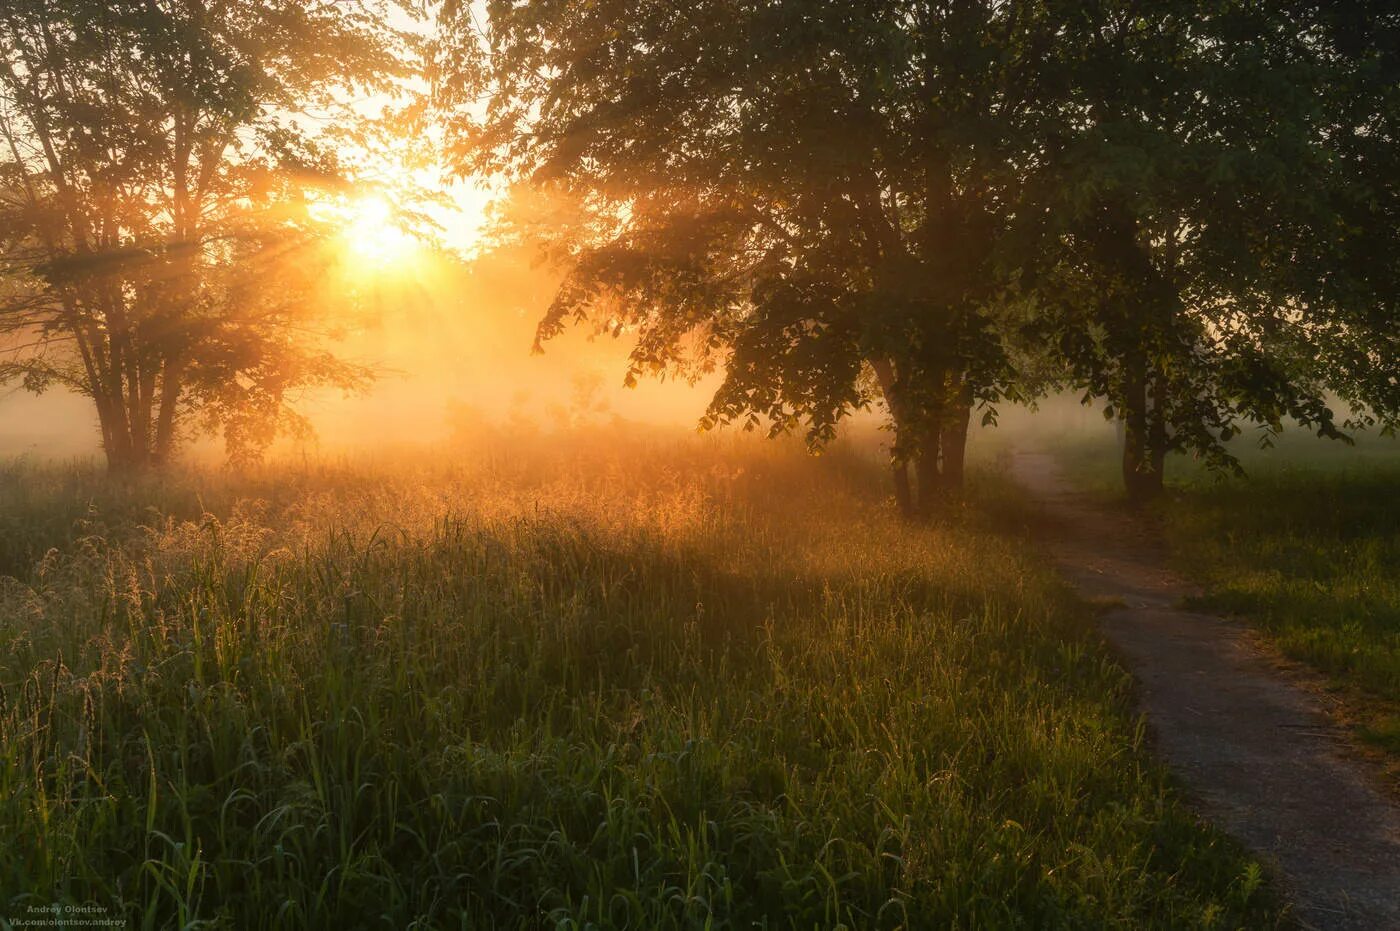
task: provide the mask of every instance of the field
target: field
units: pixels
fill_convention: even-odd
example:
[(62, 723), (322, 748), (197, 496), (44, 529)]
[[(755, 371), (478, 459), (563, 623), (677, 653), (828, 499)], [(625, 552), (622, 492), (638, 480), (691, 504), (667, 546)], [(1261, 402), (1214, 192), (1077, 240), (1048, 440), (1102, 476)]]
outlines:
[(117, 487), (87, 466), (6, 465), (0, 485), (0, 837), (0, 926), (54, 903), (91, 903), (135, 928), (679, 928), (1270, 927), (1279, 920), (1259, 867), (1185, 809), (1145, 746), (1126, 676), (1093, 633), (1093, 617), (1036, 558), (1019, 533), (1015, 492), (991, 471), (976, 473), (970, 506), (937, 526), (914, 528), (895, 519), (878, 472), (846, 451), (815, 459), (774, 443), (597, 435), (411, 462), (270, 466), (247, 475), (194, 471)]
[[(1237, 452), (1247, 472), (1246, 478), (1222, 478), (1181, 457), (1168, 463), (1172, 494), (1154, 509), (1180, 568), (1206, 588), (1203, 607), (1249, 619), (1285, 655), (1325, 673), (1362, 738), (1389, 756), (1392, 771), (1400, 772), (1400, 491), (1400, 440), (1361, 435), (1353, 447), (1296, 434), (1286, 434), (1276, 448), (1263, 450), (1241, 444)], [(1106, 496), (1113, 496), (1113, 451), (1105, 442), (1076, 442), (1059, 450), (1083, 482)]]

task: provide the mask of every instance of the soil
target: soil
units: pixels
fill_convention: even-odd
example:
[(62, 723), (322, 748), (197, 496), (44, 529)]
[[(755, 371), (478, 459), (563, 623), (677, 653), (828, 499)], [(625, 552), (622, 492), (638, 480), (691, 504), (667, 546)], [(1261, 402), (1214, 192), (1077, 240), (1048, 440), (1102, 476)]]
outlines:
[(1102, 630), (1137, 680), (1139, 701), (1159, 753), (1179, 779), (1200, 814), (1240, 841), (1270, 867), (1292, 905), (1292, 916), (1303, 928), (1400, 930), (1400, 808), (1383, 785), (1380, 767), (1354, 749), (1346, 730), (1331, 717), (1305, 673), (1285, 668), (1245, 624), (1179, 606), (1199, 591), (1168, 569), (1166, 550), (1151, 525), (1129, 511), (1102, 504), (1074, 488), (1047, 453), (1017, 452), (1011, 459), (1012, 475), (1036, 498), (1046, 515), (1045, 543), (1062, 572), (1086, 598), (1108, 605), (1102, 616)]

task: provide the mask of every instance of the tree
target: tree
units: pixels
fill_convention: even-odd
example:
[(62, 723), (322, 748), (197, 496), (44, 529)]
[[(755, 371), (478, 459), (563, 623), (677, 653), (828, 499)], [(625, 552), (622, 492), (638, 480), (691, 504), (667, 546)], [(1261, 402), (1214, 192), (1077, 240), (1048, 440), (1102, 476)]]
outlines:
[[(970, 410), (1020, 393), (1022, 386), (1005, 352), (1012, 328), (1000, 322), (1003, 284), (989, 263), (1012, 210), (1026, 72), (1054, 38), (1052, 23), (1018, 5), (994, 3), (870, 2), (625, 2), (517, 4), (494, 0), (480, 22), (472, 5), (450, 2), (443, 7), (436, 82), (461, 174), (493, 173), (554, 189), (589, 208), (589, 218), (553, 238), (571, 270), (539, 330), (544, 340), (575, 319), (638, 335), (628, 379), (659, 370), (692, 373), (723, 363), (726, 374), (706, 421), (767, 422), (774, 433), (803, 426), (813, 445), (828, 441), (842, 417), (881, 398), (893, 422), (895, 492), (904, 510), (927, 509), (960, 480)], [(917, 462), (917, 499), (907, 470)]]
[(0, 306), (0, 329), (9, 336), (0, 378), (19, 379), (33, 391), (59, 384), (93, 398), (108, 464), (117, 471), (157, 464), (170, 458), (183, 428), (221, 428), (235, 455), (257, 449), (279, 428), (297, 422), (286, 403), (293, 390), (316, 384), (356, 385), (369, 373), (333, 357), (314, 338), (325, 327), (313, 298), (326, 254), (315, 246), (323, 231), (307, 201), (308, 189), (333, 187), (339, 167), (333, 149), (299, 127), (294, 115), (311, 107), (344, 115), (346, 93), (387, 92), (406, 67), (409, 37), (387, 26), (388, 4), (306, 4), (289, 0), (106, 0), (0, 0), (0, 204), (5, 271), (28, 284), (23, 295)]
[[(513, 4), (497, 0), (478, 23), (470, 6), (447, 3), (437, 77), (463, 173), (490, 172), (559, 189), (593, 213), (554, 242), (572, 268), (540, 330), (543, 339), (575, 319), (638, 332), (630, 378), (647, 371), (724, 363), (726, 377), (710, 408), (709, 421), (768, 419), (776, 432), (804, 424), (813, 443), (825, 442), (844, 415), (881, 397), (893, 420), (895, 493), (907, 510), (916, 504), (907, 464), (916, 463), (920, 507), (959, 481), (969, 408), (1035, 395), (1040, 386), (1012, 354), (1027, 334), (1058, 356), (1067, 382), (1102, 398), (1124, 423), (1124, 479), (1135, 498), (1159, 493), (1167, 453), (1188, 450), (1225, 469), (1237, 466), (1224, 443), (1251, 423), (1275, 433), (1288, 417), (1332, 438), (1351, 425), (1396, 422), (1394, 112), (1394, 20), (1367, 3), (1343, 13), (1317, 3), (1200, 2), (1011, 4), (984, 2), (764, 2)], [(1350, 411), (1339, 424), (1329, 402), (1340, 395)]]
[[(1394, 269), (1394, 178), (1379, 140), (1388, 89), (1393, 133), (1393, 86), (1374, 80), (1377, 51), (1344, 50), (1331, 38), (1330, 9), (1306, 5), (1165, 3), (1144, 12), (1132, 4), (1084, 4), (1067, 17), (1041, 106), (1047, 128), (1043, 152), (1029, 176), (1024, 223), (1042, 238), (1016, 246), (1019, 254), (1038, 256), (1031, 279), (1047, 340), (1058, 349), (1078, 386), (1109, 401), (1107, 412), (1124, 420), (1123, 475), (1130, 496), (1144, 500), (1160, 493), (1167, 453), (1190, 451), (1220, 468), (1239, 468), (1224, 443), (1253, 423), (1275, 434), (1289, 417), (1325, 437), (1344, 438), (1344, 428), (1396, 418), (1395, 288)], [(1338, 424), (1329, 401), (1338, 395), (1350, 408)], [(1360, 154), (1346, 151), (1361, 126)]]
[(1311, 325), (1291, 347), (1295, 357), (1309, 361), (1326, 374), (1326, 385), (1346, 408), (1345, 429), (1378, 427), (1392, 436), (1400, 426), (1400, 219), (1400, 17), (1392, 4), (1375, 0), (1344, 4), (1301, 2), (1292, 7), (1286, 28), (1305, 38), (1304, 47), (1314, 67), (1316, 103), (1312, 137), (1326, 155), (1309, 166), (1308, 181), (1325, 192), (1318, 210), (1295, 226), (1295, 237), (1274, 267), (1284, 292), (1308, 315)]

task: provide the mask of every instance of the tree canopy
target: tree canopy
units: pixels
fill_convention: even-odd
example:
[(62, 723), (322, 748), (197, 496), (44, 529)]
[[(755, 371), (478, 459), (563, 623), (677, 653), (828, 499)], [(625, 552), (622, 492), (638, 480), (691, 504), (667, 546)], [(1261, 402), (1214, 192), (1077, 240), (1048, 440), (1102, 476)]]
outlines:
[(1394, 429), (1400, 416), (1400, 355), (1397, 351), (1397, 16), (1380, 0), (1338, 6), (1300, 0), (1265, 5), (1237, 0), (1020, 4), (978, 0), (746, 0), (441, 3), (430, 57), (424, 59), (408, 0), (316, 5), (280, 0), (112, 0), (0, 0), (0, 252), (8, 284), (0, 304), (1, 376), (37, 391), (60, 384), (92, 397), (110, 463), (133, 468), (168, 460), (182, 434), (221, 430), (234, 452), (255, 450), (297, 420), (287, 400), (309, 385), (361, 385), (370, 372), (330, 353), (318, 290), (328, 257), (316, 202), (344, 185), (346, 140), (364, 141), (369, 119), (353, 98), (388, 98), (429, 81), (456, 175), (531, 187), (578, 209), (537, 228), (567, 273), (538, 329), (541, 344), (575, 321), (636, 337), (627, 375), (725, 373), (704, 422), (804, 431), (812, 445), (827, 443), (850, 413), (879, 404), (890, 419), (894, 492), (906, 511), (928, 510), (959, 484), (970, 418), (995, 421), (999, 405), (1067, 386), (1099, 399), (1125, 424), (1124, 480), (1138, 496), (1157, 492), (1169, 452), (1187, 451), (1232, 468), (1229, 439), (1255, 426), (1266, 439), (1289, 419), (1331, 438), (1363, 425)]
[(1172, 2), (1067, 4), (888, 2), (510, 3), (498, 0), (483, 8), (450, 2), (443, 7), (436, 81), (462, 174), (489, 172), (562, 191), (589, 208), (590, 218), (553, 236), (571, 271), (540, 328), (546, 338), (575, 318), (639, 334), (628, 378), (651, 370), (723, 363), (726, 377), (710, 408), (710, 421), (767, 419), (775, 431), (804, 425), (813, 443), (827, 440), (841, 417), (880, 398), (894, 421), (896, 495), (912, 507), (905, 462), (917, 461), (922, 504), (958, 481), (969, 410), (1034, 396), (1047, 385), (1025, 361), (1028, 348), (1128, 423), (1124, 478), (1141, 495), (1159, 488), (1165, 452), (1182, 448), (1230, 464), (1223, 442), (1251, 421), (1275, 429), (1286, 415), (1329, 435), (1342, 435), (1327, 402), (1340, 395), (1357, 421), (1394, 422), (1393, 281), (1374, 267), (1379, 256), (1394, 257), (1392, 149), (1378, 139), (1393, 128), (1393, 63), (1384, 40), (1395, 28), (1378, 7), (1339, 17), (1321, 5)]
[[(1350, 156), (1337, 145), (1351, 119), (1328, 104), (1359, 63), (1329, 42), (1327, 10), (1306, 6), (1163, 4), (1152, 18), (1121, 15), (1066, 17), (1054, 65), (1069, 92), (1043, 102), (1050, 109), (1045, 154), (1027, 177), (1036, 207), (1025, 214), (1038, 231), (1017, 246), (1043, 312), (1037, 322), (1078, 386), (1109, 401), (1108, 411), (1126, 421), (1125, 478), (1131, 492), (1160, 491), (1164, 456), (1173, 449), (1193, 452), (1224, 468), (1236, 465), (1223, 443), (1253, 424), (1277, 433), (1286, 417), (1335, 439), (1346, 426), (1395, 423), (1396, 405), (1381, 387), (1397, 374), (1391, 327), (1377, 325), (1394, 317), (1394, 290), (1356, 270), (1347, 214), (1358, 194), (1374, 207), (1395, 197), (1380, 166)], [(1394, 230), (1374, 215), (1352, 221), (1367, 230), (1365, 250), (1395, 251)], [(1382, 102), (1379, 84), (1352, 90), (1374, 107)], [(1347, 412), (1339, 423), (1331, 407), (1338, 398)], [(1358, 350), (1368, 357), (1363, 364), (1347, 358)]]
[(803, 425), (814, 444), (829, 440), (842, 417), (882, 396), (896, 424), (896, 479), (908, 504), (904, 462), (918, 459), (924, 501), (959, 477), (969, 409), (1022, 391), (1006, 362), (1008, 329), (994, 325), (1002, 282), (988, 263), (1005, 214), (1027, 53), (1050, 39), (1040, 23), (1008, 9), (968, 5), (948, 10), (905, 4), (699, 3), (680, 10), (672, 4), (488, 4), (485, 45), (467, 7), (448, 7), (440, 100), (490, 96), (484, 112), (460, 109), (451, 125), (464, 172), (498, 171), (560, 188), (589, 205), (595, 221), (570, 232), (571, 273), (540, 328), (546, 338), (571, 319), (592, 317), (639, 332), (630, 376), (678, 365), (725, 363), (725, 379), (710, 408), (711, 421), (766, 419), (775, 432)]

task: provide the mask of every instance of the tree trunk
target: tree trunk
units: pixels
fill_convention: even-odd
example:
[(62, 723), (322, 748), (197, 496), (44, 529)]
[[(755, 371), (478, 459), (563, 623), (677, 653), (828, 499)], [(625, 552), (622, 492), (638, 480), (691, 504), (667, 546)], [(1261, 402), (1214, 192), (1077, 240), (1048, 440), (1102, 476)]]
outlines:
[(161, 381), (161, 394), (156, 429), (154, 458), (157, 465), (162, 466), (170, 461), (174, 446), (176, 418), (175, 414), (180, 395), (182, 367), (175, 359), (167, 358), (163, 363)]
[(178, 378), (162, 378), (162, 400), (158, 424), (150, 395), (154, 394), (155, 380), (137, 372), (133, 375), (134, 361), (117, 354), (106, 363), (116, 374), (103, 381), (115, 387), (116, 393), (105, 391), (99, 386), (93, 395), (103, 438), (103, 448), (109, 472), (113, 474), (127, 474), (142, 471), (159, 462), (158, 449), (163, 438), (168, 450), (173, 440), (174, 414), (179, 388)]
[(922, 518), (928, 518), (932, 516), (938, 504), (943, 498), (943, 479), (941, 462), (940, 433), (937, 428), (928, 428), (919, 447), (917, 470), (918, 490), (917, 513)]
[(960, 495), (964, 487), (965, 457), (973, 398), (963, 373), (951, 375), (949, 381), (949, 401), (943, 413), (940, 426), (941, 434), (941, 464), (943, 484), (946, 493), (954, 496)]
[(122, 398), (118, 396), (114, 398), (103, 394), (96, 401), (102, 428), (104, 453), (106, 457), (109, 471), (115, 473), (130, 470), (133, 462), (133, 451), (131, 445), (131, 435)]
[(891, 455), (891, 473), (897, 506), (904, 517), (909, 518), (915, 516), (915, 506), (908, 469), (909, 457), (908, 446), (910, 438), (899, 397), (899, 392), (892, 361), (885, 358), (875, 358), (870, 363), (879, 384), (893, 423), (895, 440)]
[(907, 463), (901, 460), (893, 463), (891, 469), (897, 506), (904, 517), (909, 518), (914, 516), (914, 504)]
[(958, 407), (950, 414), (941, 431), (942, 484), (947, 493), (957, 495), (962, 492), (964, 484), (966, 446), (971, 413), (971, 406), (961, 399)]
[(116, 473), (122, 471), (125, 457), (121, 434), (118, 429), (108, 401), (101, 391), (100, 385), (94, 385), (96, 390), (92, 393), (102, 437), (102, 448), (109, 473)]
[(1142, 354), (1136, 352), (1125, 358), (1123, 393), (1121, 404), (1124, 429), (1122, 471), (1126, 492), (1130, 501), (1144, 504), (1162, 491), (1161, 468), (1154, 469), (1150, 449), (1148, 423), (1149, 418), (1147, 393), (1146, 362)]
[(1146, 442), (1151, 480), (1150, 497), (1159, 495), (1164, 491), (1165, 459), (1169, 444), (1167, 421), (1169, 399), (1165, 379), (1160, 372), (1154, 372), (1150, 381), (1150, 407), (1148, 412)]

